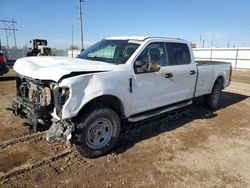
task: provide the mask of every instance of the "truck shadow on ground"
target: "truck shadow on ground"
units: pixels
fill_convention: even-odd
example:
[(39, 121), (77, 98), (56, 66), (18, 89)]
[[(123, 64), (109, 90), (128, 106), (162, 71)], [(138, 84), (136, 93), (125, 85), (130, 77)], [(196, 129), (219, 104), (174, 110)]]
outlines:
[[(184, 126), (188, 123), (198, 119), (211, 119), (217, 116), (216, 111), (209, 110), (202, 106), (201, 100), (197, 100), (191, 105), (178, 110), (173, 112), (167, 113), (158, 117), (142, 122), (135, 124), (129, 124), (127, 129), (123, 132), (117, 146), (113, 151), (114, 153), (118, 154), (124, 152), (135, 145), (135, 144), (148, 139), (156, 136), (165, 132), (169, 132)], [(239, 102), (248, 98), (249, 96), (228, 92), (222, 92), (221, 102), (219, 109), (222, 109)]]

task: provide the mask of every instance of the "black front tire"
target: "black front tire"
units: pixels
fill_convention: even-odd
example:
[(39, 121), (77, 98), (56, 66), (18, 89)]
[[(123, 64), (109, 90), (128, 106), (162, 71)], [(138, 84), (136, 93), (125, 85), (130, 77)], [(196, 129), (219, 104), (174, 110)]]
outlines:
[(117, 113), (111, 109), (107, 107), (100, 105), (95, 105), (97, 106), (91, 105), (79, 119), (79, 123), (76, 128), (73, 134), (73, 140), (75, 147), (80, 154), (85, 157), (91, 158), (95, 158), (103, 155), (107, 153), (113, 149), (119, 138), (121, 126), (120, 119)]
[(219, 107), (221, 95), (222, 90), (223, 86), (222, 80), (217, 80), (214, 85), (212, 91), (209, 95), (204, 96), (204, 103), (205, 107), (209, 108), (211, 110), (215, 110)]

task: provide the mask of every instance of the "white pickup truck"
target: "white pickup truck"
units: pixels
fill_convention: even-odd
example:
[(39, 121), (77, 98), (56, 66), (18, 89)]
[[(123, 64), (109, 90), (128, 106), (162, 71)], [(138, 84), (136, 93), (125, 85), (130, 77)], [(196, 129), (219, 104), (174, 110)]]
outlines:
[(189, 43), (185, 40), (156, 37), (111, 37), (100, 41), (82, 52), (77, 58), (57, 57), (32, 57), (22, 58), (16, 61), (14, 69), (17, 73), (16, 83), (17, 97), (12, 103), (14, 113), (26, 118), (36, 128), (38, 124), (51, 124), (47, 137), (47, 141), (52, 142), (56, 140), (71, 140), (81, 155), (92, 158), (100, 156), (110, 151), (118, 140), (120, 132), (128, 122), (137, 122), (191, 104), (194, 98), (204, 96), (204, 102), (207, 107), (213, 110), (219, 106), (221, 90), (229, 85), (232, 69), (230, 63), (206, 61), (196, 63)]

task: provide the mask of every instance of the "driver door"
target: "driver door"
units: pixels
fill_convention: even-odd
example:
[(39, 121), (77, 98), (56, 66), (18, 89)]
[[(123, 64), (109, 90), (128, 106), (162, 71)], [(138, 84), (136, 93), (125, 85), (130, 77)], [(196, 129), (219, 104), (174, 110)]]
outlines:
[(167, 92), (169, 92), (168, 82), (165, 76), (165, 72), (161, 70), (155, 70), (154, 68), (150, 68), (150, 64), (152, 65), (155, 60), (160, 59), (156, 66), (158, 65), (160, 69), (161, 64), (164, 64), (164, 61), (167, 61), (167, 56), (166, 49), (164, 43), (160, 42), (155, 42), (149, 44), (143, 51), (139, 56), (135, 62), (141, 65), (137, 72), (134, 64), (135, 72), (134, 77), (132, 98), (133, 108), (133, 114), (142, 112), (150, 110), (159, 107), (164, 106), (166, 100)]

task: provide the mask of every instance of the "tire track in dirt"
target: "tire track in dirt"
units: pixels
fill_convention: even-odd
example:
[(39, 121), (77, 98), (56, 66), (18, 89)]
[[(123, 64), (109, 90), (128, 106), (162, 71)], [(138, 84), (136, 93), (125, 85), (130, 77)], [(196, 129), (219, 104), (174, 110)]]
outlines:
[(24, 142), (34, 139), (40, 139), (45, 136), (45, 134), (48, 132), (37, 132), (39, 133), (34, 133), (29, 135), (21, 136), (17, 138), (12, 139), (7, 141), (5, 141), (1, 143), (0, 144), (0, 149), (3, 149), (9, 146), (11, 146), (18, 143), (23, 142)]
[(48, 157), (39, 161), (35, 162), (31, 164), (25, 165), (19, 168), (13, 168), (15, 169), (8, 171), (10, 172), (3, 174), (5, 175), (0, 176), (0, 183), (2, 183), (6, 180), (18, 175), (32, 170), (49, 164), (66, 156), (73, 152), (72, 150), (66, 150), (62, 152), (53, 156)]
[(17, 175), (34, 169), (48, 164), (64, 157), (71, 153), (73, 151), (65, 144), (60, 142), (50, 145), (45, 141), (45, 137), (46, 132), (41, 132), (35, 133), (25, 136), (23, 136), (0, 143), (0, 182), (4, 181)]

